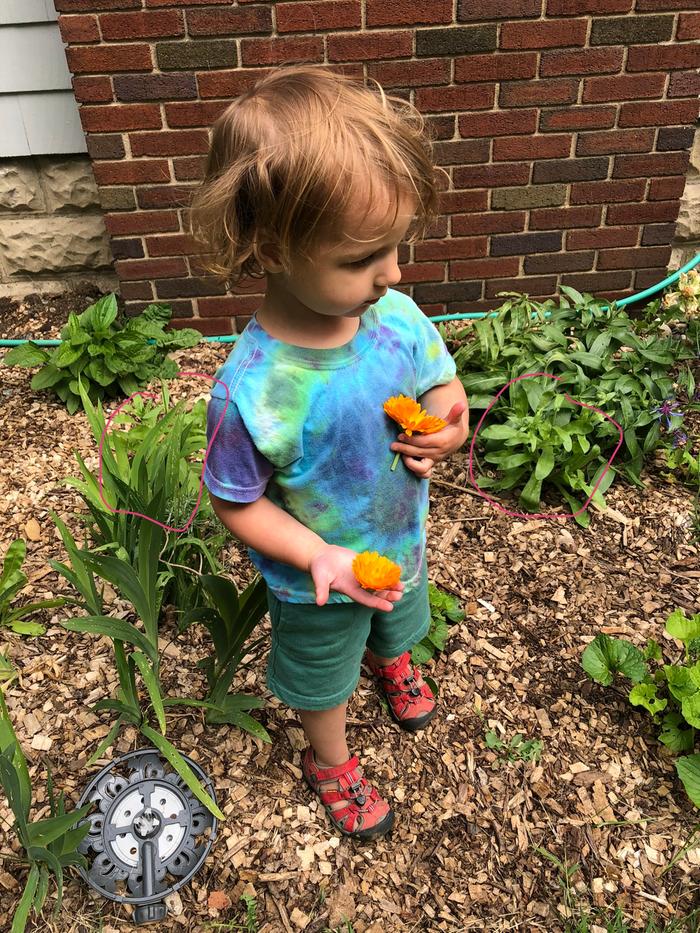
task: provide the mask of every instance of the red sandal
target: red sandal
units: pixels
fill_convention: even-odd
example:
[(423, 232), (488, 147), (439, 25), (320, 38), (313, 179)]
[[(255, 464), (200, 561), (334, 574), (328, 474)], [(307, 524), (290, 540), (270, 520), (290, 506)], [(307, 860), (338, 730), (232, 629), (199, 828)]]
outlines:
[[(391, 831), (394, 821), (394, 814), (389, 805), (366, 780), (359, 770), (359, 759), (354, 755), (346, 763), (330, 768), (318, 768), (312, 748), (308, 747), (305, 751), (302, 760), (302, 772), (309, 786), (319, 797), (334, 826), (344, 835), (361, 840), (370, 840), (386, 834)], [(331, 809), (331, 804), (345, 800), (346, 806)], [(331, 783), (333, 788), (323, 789), (322, 784)]]
[(437, 708), (434, 696), (430, 688), (422, 679), (419, 668), (411, 664), (410, 652), (406, 651), (391, 664), (385, 667), (376, 666), (367, 654), (366, 662), (371, 672), (378, 680), (388, 702), (391, 715), (403, 730), (413, 732), (422, 729), (435, 715)]

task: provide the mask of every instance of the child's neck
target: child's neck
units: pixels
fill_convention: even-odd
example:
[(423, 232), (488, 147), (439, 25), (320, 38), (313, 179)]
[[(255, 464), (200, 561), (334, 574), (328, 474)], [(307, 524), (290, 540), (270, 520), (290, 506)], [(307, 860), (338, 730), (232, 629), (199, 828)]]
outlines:
[(314, 349), (333, 349), (348, 343), (356, 334), (360, 325), (359, 317), (339, 317), (317, 314), (309, 309), (292, 296), (286, 294), (283, 301), (268, 289), (261, 306), (256, 313), (257, 321), (269, 335), (280, 341), (291, 345)]

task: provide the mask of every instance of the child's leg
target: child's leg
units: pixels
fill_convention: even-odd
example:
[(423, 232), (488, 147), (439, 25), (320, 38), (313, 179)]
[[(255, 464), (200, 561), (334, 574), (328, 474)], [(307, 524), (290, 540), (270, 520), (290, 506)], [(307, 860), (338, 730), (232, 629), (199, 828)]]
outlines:
[(350, 757), (346, 739), (346, 718), (347, 700), (341, 704), (329, 710), (314, 711), (302, 710), (298, 711), (303, 727), (310, 744), (314, 749), (316, 761), (319, 767), (325, 768), (335, 766), (346, 762)]

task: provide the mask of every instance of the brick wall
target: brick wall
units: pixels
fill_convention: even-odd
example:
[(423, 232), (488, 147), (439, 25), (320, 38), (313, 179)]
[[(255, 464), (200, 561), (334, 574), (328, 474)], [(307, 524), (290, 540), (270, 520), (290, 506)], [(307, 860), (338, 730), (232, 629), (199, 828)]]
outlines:
[(697, 114), (700, 19), (697, 0), (470, 0), (320, 0), (266, 3), (240, 0), (55, 0), (96, 179), (111, 207), (106, 216), (123, 296), (135, 309), (154, 298), (170, 301), (182, 327), (194, 315), (202, 332), (213, 334), (239, 329), (258, 303), (259, 283), (233, 296), (200, 272), (187, 244), (187, 202), (202, 170), (210, 123), (232, 99), (273, 64), (317, 61), (378, 80), (391, 92), (410, 96), (433, 126), (438, 161), (450, 172), (452, 183), (444, 198), (444, 213), (428, 240), (405, 251), (404, 285), (429, 314), (493, 307), (498, 291), (513, 289), (550, 297), (561, 282), (612, 298), (646, 286), (665, 275)]

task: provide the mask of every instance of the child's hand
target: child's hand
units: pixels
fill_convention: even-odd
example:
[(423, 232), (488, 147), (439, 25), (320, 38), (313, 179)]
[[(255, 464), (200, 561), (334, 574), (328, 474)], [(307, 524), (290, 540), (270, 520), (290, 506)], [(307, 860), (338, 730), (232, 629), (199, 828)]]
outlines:
[(435, 433), (408, 437), (403, 434), (399, 436), (399, 441), (391, 445), (392, 451), (401, 453), (405, 466), (420, 478), (431, 477), (433, 465), (461, 447), (466, 439), (468, 430), (463, 423), (462, 416), (468, 406), (462, 402), (458, 402), (453, 405), (445, 419), (447, 423), (445, 427)]
[(331, 589), (351, 597), (357, 603), (386, 612), (393, 608), (393, 603), (401, 599), (403, 586), (400, 582), (392, 589), (376, 591), (367, 591), (360, 586), (352, 569), (352, 564), (357, 555), (356, 551), (333, 545), (324, 545), (311, 559), (309, 568), (315, 588), (317, 605), (322, 606), (326, 604)]

